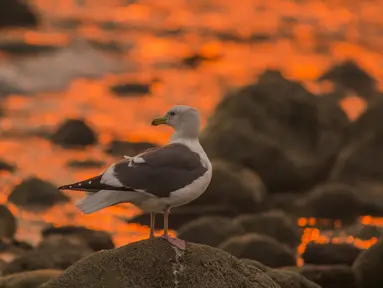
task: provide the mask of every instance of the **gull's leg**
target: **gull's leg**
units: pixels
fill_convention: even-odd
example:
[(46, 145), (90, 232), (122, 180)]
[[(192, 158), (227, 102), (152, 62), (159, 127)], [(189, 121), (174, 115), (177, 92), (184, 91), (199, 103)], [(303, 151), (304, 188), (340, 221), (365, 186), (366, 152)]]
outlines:
[(177, 238), (173, 238), (169, 236), (168, 231), (168, 219), (170, 212), (170, 208), (169, 208), (165, 210), (163, 214), (164, 214), (164, 233), (162, 237), (171, 244), (181, 250), (185, 250), (186, 248), (186, 242), (183, 240)]
[(150, 213), (150, 239), (153, 239), (154, 238), (155, 224), (155, 218), (156, 214), (154, 213)]

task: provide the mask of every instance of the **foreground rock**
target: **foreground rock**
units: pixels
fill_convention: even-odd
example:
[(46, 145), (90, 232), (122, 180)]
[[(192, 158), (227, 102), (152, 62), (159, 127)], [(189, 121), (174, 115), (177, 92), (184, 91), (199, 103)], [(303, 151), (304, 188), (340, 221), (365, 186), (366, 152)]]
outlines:
[(247, 86), (224, 98), (217, 107), (215, 113), (208, 123), (201, 136), (201, 142), (209, 156), (224, 159), (256, 171), (271, 192), (283, 192), (303, 190), (326, 178), (328, 171), (341, 147), (344, 133), (349, 124), (348, 118), (333, 99), (326, 97), (317, 97), (306, 90), (301, 84), (287, 80), (277, 71), (266, 71), (259, 79), (257, 84)]
[(15, 217), (8, 208), (4, 205), (0, 205), (0, 239), (2, 238), (6, 238), (10, 239), (13, 238), (16, 232), (17, 228), (17, 221)]
[(76, 237), (86, 242), (89, 247), (94, 251), (97, 251), (105, 249), (111, 249), (115, 247), (111, 236), (108, 232), (102, 231), (92, 230), (84, 227), (72, 226), (64, 226), (60, 227), (51, 227), (47, 228), (42, 231), (42, 237), (46, 238), (57, 235), (68, 237)]
[(272, 268), (276, 268), (286, 266), (291, 266), (296, 265), (296, 261), (294, 253), (284, 245), (267, 236), (255, 234), (246, 234), (239, 236), (235, 236), (222, 243), (219, 248), (239, 258), (243, 258), (252, 259), (260, 262), (263, 264)]
[(305, 251), (302, 256), (304, 262), (308, 264), (325, 265), (333, 265), (342, 264), (351, 266), (362, 251), (362, 250), (358, 248), (353, 245), (345, 243), (339, 244), (335, 244), (331, 243), (323, 244), (309, 243), (306, 247)]
[(281, 211), (270, 211), (257, 215), (243, 215), (236, 218), (235, 221), (245, 228), (247, 233), (256, 233), (268, 236), (275, 239), (281, 243), (285, 244), (292, 248), (296, 248), (300, 244), (301, 240), (301, 234), (295, 221), (288, 215)]
[(95, 133), (83, 120), (77, 119), (70, 119), (60, 125), (60, 126), (51, 137), (52, 141), (57, 144), (67, 148), (82, 147), (95, 144), (97, 142), (97, 138)]
[(0, 277), (0, 287), (5, 288), (37, 288), (52, 279), (56, 279), (62, 274), (62, 270), (52, 270), (46, 269), (48, 270), (37, 270), (35, 271), (18, 273), (2, 277)]
[(30, 8), (24, 1), (18, 0), (0, 0), (0, 28), (18, 26), (16, 27), (29, 26), (37, 26), (37, 19), (36, 15), (32, 12)]
[(220, 205), (231, 210), (236, 214), (243, 213), (250, 213), (255, 212), (261, 209), (261, 204), (266, 196), (266, 188), (260, 179), (257, 174), (248, 169), (220, 160), (212, 160), (213, 170), (212, 180), (206, 192), (194, 201), (193, 200), (192, 205)]
[(65, 271), (62, 276), (43, 285), (44, 288), (86, 287), (101, 288), (130, 287), (176, 287), (205, 288), (216, 287), (277, 288), (281, 288), (261, 271), (253, 267), (244, 265), (236, 258), (220, 250), (207, 246), (195, 244), (188, 244), (186, 252), (179, 251), (160, 238), (153, 241), (146, 240), (130, 244), (116, 249), (98, 252), (83, 259)]
[(377, 243), (364, 252), (360, 254), (354, 263), (353, 268), (356, 278), (358, 284), (358, 288), (362, 288), (366, 287), (371, 288), (379, 288), (383, 287), (383, 256), (383, 239)]
[(229, 218), (222, 217), (206, 216), (207, 217), (202, 217), (191, 222), (182, 227), (177, 233), (177, 237), (189, 242), (204, 244), (209, 246), (216, 247), (224, 241), (234, 236), (244, 234), (245, 232), (244, 228), (240, 224), (236, 223)]
[(57, 190), (57, 187), (50, 183), (41, 179), (33, 177), (25, 180), (15, 187), (11, 193), (8, 197), (8, 201), (9, 201), (19, 207), (21, 207), (27, 210), (42, 210), (47, 209), (56, 204), (66, 202), (70, 200), (66, 195), (61, 192)]
[(105, 152), (110, 154), (114, 156), (117, 156), (122, 157), (122, 155), (133, 156), (146, 150), (152, 148), (156, 147), (156, 145), (152, 143), (144, 142), (129, 142), (117, 140), (113, 140), (108, 146)]

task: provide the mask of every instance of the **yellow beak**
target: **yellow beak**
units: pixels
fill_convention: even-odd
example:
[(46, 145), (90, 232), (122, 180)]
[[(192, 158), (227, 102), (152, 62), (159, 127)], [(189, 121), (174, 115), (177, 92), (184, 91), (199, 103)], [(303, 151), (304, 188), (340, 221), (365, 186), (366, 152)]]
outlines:
[(152, 126), (156, 126), (164, 124), (167, 124), (167, 118), (165, 117), (159, 117), (161, 118), (157, 118), (153, 120), (151, 124)]

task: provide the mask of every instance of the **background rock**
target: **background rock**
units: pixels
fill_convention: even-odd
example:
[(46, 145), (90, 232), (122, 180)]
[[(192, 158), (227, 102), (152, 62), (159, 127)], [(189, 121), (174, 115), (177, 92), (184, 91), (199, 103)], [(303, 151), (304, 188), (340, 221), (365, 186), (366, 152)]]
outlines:
[(117, 140), (115, 140), (110, 143), (105, 151), (105, 152), (110, 154), (114, 156), (117, 156), (122, 157), (123, 155), (132, 156), (136, 155), (148, 149), (156, 147), (156, 145), (152, 143), (144, 142), (129, 142)]
[(16, 26), (18, 27), (27, 26), (36, 26), (38, 21), (36, 15), (24, 1), (16, 0), (1, 0), (0, 5), (0, 28)]
[(0, 277), (0, 287), (5, 288), (37, 288), (41, 285), (52, 279), (56, 279), (58, 277), (62, 274), (62, 270), (52, 270), (46, 269), (48, 270), (37, 270), (35, 271), (18, 273), (2, 277)]
[(4, 205), (0, 205), (0, 238), (9, 238), (9, 239), (13, 238), (17, 230), (17, 221), (15, 217), (8, 208)]
[(322, 287), (299, 274), (290, 271), (274, 269), (270, 269), (266, 271), (266, 274), (272, 278), (281, 288), (322, 288)]
[[(356, 288), (355, 276), (352, 270), (349, 266), (343, 265), (322, 266), (318, 266), (304, 265), (300, 270), (300, 274), (312, 281), (318, 284), (323, 288), (340, 288), (338, 287), (347, 288)], [(371, 286), (365, 286), (369, 288)]]

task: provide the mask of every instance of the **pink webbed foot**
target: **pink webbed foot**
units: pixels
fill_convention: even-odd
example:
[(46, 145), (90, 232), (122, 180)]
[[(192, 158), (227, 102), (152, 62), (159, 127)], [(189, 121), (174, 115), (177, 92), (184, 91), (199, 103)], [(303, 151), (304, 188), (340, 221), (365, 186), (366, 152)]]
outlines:
[(181, 239), (175, 238), (168, 236), (164, 236), (164, 235), (160, 237), (164, 239), (172, 245), (176, 247), (181, 250), (186, 250), (186, 241), (185, 241)]

